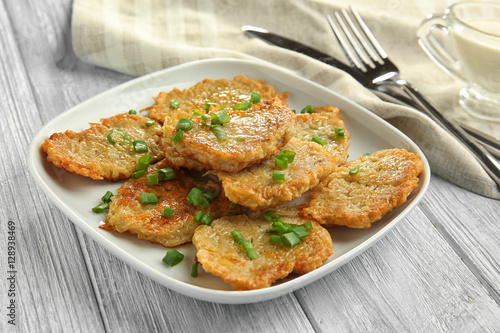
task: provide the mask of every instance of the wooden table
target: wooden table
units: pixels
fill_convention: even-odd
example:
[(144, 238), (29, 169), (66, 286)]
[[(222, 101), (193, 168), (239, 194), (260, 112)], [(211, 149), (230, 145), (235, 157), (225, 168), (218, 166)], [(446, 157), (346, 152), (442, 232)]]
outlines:
[[(42, 126), (56, 116), (90, 97), (131, 79), (131, 77), (83, 63), (72, 53), (70, 33), (71, 1), (8, 0), (0, 3), (0, 57), (2, 69), (0, 96), (2, 108), (1, 135), (1, 197), (0, 331), (39, 332), (305, 332), (443, 332), (452, 331), (475, 332), (500, 332), (500, 202), (476, 195), (434, 176), (424, 200), (388, 236), (354, 260), (320, 280), (291, 294), (270, 301), (245, 305), (224, 305), (198, 301), (169, 290), (127, 266), (77, 229), (42, 193), (28, 173), (26, 158), (29, 141)], [(14, 274), (8, 262), (15, 253)]]

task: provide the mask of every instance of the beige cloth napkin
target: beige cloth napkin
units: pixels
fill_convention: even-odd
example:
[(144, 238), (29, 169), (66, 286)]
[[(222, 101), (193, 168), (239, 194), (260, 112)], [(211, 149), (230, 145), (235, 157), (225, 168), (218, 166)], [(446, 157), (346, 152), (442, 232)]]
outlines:
[[(298, 75), (316, 82), (335, 91), (365, 107), (385, 119), (405, 133), (418, 144), (430, 161), (432, 172), (460, 186), (485, 196), (500, 199), (499, 187), (492, 181), (468, 151), (425, 116), (415, 110), (381, 101), (344, 72), (302, 55), (275, 47), (257, 39), (245, 36), (241, 31), (241, 25), (252, 25), (261, 27), (304, 43), (342, 59), (342, 54), (324, 16), (345, 6), (345, 2), (340, 0), (321, 1), (291, 0), (258, 0), (248, 1), (226, 0), (75, 0), (73, 7), (72, 32), (74, 52), (81, 58), (96, 65), (137, 76), (190, 61), (212, 58), (234, 58), (261, 59), (292, 70)], [(446, 1), (423, 0), (393, 2), (368, 0), (358, 0), (349, 2), (355, 6), (391, 57), (399, 66), (405, 79), (413, 83), (442, 110), (459, 119), (463, 117), (457, 109), (455, 100), (460, 84), (433, 64), (419, 47), (416, 38), (416, 30), (421, 20), (429, 13), (443, 11), (450, 3)], [(494, 124), (480, 125), (491, 132), (500, 131)], [(475, 120), (468, 119), (468, 124), (474, 124)]]

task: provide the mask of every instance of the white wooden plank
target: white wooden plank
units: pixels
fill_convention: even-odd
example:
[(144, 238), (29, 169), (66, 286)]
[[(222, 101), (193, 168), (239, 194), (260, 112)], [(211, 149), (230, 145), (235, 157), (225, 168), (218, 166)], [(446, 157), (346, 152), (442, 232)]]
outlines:
[(7, 302), (14, 301), (16, 305), (15, 318), (15, 328), (21, 332), (50, 331), (99, 331), (103, 328), (99, 311), (94, 307), (96, 303), (81, 252), (75, 247), (76, 239), (74, 228), (61, 215), (59, 211), (52, 211), (44, 195), (41, 195), (27, 171), (26, 160), (27, 147), (36, 130), (41, 126), (40, 117), (20, 55), (3, 1), (0, 5), (0, 63), (2, 67), (2, 74), (0, 78), (0, 99), (3, 111), (1, 124), (0, 149), (2, 156), (0, 160), (0, 212), (2, 240), (0, 246), (2, 254), (7, 254), (8, 221), (15, 223), (15, 262), (13, 268), (15, 272), (14, 294), (10, 296), (3, 292), (10, 289), (10, 281), (6, 279), (12, 274), (8, 268), (6, 255), (2, 255), (2, 267), (0, 283), (2, 294), (2, 319), (0, 323), (0, 331), (7, 332), (14, 328), (7, 320), (6, 312)]
[(388, 236), (356, 259), (320, 281), (295, 293), (308, 314), (317, 332), (344, 332), (496, 332), (500, 326), (500, 308), (440, 234), (420, 209), (416, 209)]

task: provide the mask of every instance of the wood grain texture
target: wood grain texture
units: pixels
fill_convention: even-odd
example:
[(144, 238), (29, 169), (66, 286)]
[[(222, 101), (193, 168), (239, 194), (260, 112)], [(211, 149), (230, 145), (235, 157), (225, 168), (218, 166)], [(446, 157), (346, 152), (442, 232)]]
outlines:
[[(232, 306), (199, 301), (179, 294), (162, 286), (126, 265), (81, 232), (40, 192), (26, 170), (26, 152), (29, 141), (40, 127), (56, 116), (88, 98), (128, 80), (129, 76), (92, 66), (76, 58), (71, 49), (70, 28), (71, 0), (7, 0), (0, 4), (0, 100), (5, 111), (1, 123), (0, 202), (1, 234), (0, 248), (5, 254), (6, 221), (16, 221), (18, 261), (18, 332), (27, 332), (297, 332), (443, 332), (456, 331), (479, 332), (497, 332), (500, 325), (500, 239), (500, 203), (463, 190), (436, 177), (432, 179), (429, 191), (417, 208), (390, 234), (362, 255), (328, 276), (289, 295), (270, 301), (253, 304)], [(2, 255), (0, 259), (1, 308), (7, 303), (5, 273), (6, 257)], [(0, 332), (10, 332), (1, 310)]]

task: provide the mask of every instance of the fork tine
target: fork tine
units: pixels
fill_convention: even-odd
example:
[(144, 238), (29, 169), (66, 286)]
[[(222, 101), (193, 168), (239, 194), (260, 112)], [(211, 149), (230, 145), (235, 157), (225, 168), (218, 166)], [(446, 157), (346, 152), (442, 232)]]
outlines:
[[(345, 34), (341, 32), (346, 30), (341, 27), (340, 30), (330, 15), (327, 15), (327, 20), (344, 53), (346, 57), (351, 63), (353, 65), (364, 72), (366, 72), (366, 68), (360, 60), (362, 60), (357, 55), (352, 52), (353, 47), (351, 45), (349, 41), (344, 38)], [(341, 20), (336, 11), (334, 14), (336, 20), (339, 25), (341, 25)]]
[[(375, 50), (377, 51), (378, 55), (378, 57), (371, 58), (376, 59), (380, 64), (384, 63), (383, 59), (387, 59), (388, 55), (387, 54), (375, 37), (371, 31), (355, 9), (351, 4), (349, 8), (352, 14), (356, 21), (363, 31), (363, 32), (370, 42)], [(364, 37), (359, 39), (364, 40)], [(369, 49), (368, 47), (367, 50)]]
[[(346, 10), (342, 8), (341, 12), (344, 18), (344, 19), (341, 18), (339, 13), (337, 12), (334, 14), (348, 39), (358, 56), (364, 63), (366, 65), (370, 66), (371, 68), (375, 68), (375, 66), (371, 60), (364, 51), (365, 47), (363, 44), (364, 42), (366, 44), (362, 38), (358, 30), (354, 24)], [(351, 32), (353, 32), (356, 37), (355, 38)]]

